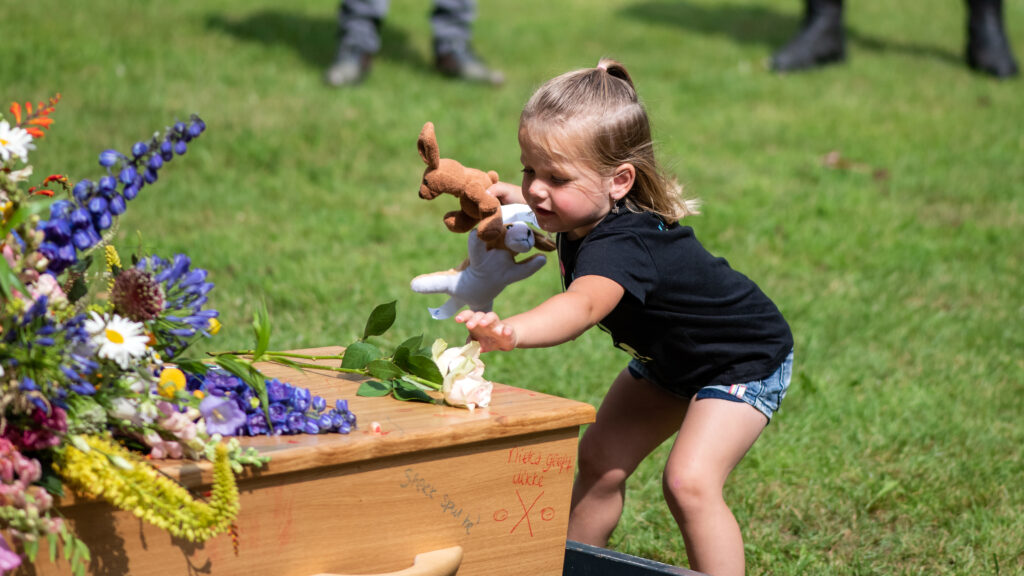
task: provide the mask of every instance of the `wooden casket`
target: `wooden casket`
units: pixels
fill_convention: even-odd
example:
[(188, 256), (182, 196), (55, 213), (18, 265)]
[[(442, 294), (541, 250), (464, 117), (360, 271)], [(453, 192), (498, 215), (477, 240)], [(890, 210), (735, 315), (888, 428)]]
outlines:
[[(263, 371), (327, 399), (345, 398), (358, 419), (358, 428), (348, 435), (334, 434), (244, 438), (243, 442), (272, 457), (268, 466), (239, 477), (240, 500), (237, 553), (231, 537), (225, 534), (198, 545), (177, 538), (103, 502), (66, 500), (61, 509), (93, 553), (92, 575), (187, 575), (297, 576), (367, 574), (455, 574), (462, 576), (555, 575), (562, 574), (570, 500), (580, 426), (593, 421), (595, 412), (591, 405), (495, 383), (490, 407), (471, 411), (440, 405), (355, 396), (359, 381), (327, 372), (303, 372), (268, 364)], [(160, 469), (188, 486), (205, 491), (213, 478), (208, 463), (166, 461)], [(42, 559), (22, 573), (70, 574), (67, 562)], [(340, 348), (324, 348), (307, 353), (338, 354)], [(372, 422), (380, 423), (380, 432), (371, 431)]]

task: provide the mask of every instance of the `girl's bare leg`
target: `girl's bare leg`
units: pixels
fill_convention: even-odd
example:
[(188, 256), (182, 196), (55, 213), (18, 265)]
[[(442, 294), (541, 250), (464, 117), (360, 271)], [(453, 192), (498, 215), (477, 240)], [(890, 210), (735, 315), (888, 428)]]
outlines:
[(605, 546), (622, 513), (625, 493), (625, 482), (643, 459), (666, 439), (678, 430), (687, 410), (687, 401), (673, 396), (646, 381), (636, 379), (625, 368), (615, 380), (597, 413), (596, 420), (585, 432), (579, 447), (579, 473), (574, 485), (568, 532), (569, 539), (601, 547)]
[(682, 532), (691, 568), (715, 576), (744, 575), (745, 562), (742, 538), (738, 524), (723, 498), (722, 491), (728, 475), (747, 452), (767, 424), (767, 418), (748, 404), (710, 398), (699, 400), (692, 400), (668, 459), (663, 478), (663, 486), (667, 502)]

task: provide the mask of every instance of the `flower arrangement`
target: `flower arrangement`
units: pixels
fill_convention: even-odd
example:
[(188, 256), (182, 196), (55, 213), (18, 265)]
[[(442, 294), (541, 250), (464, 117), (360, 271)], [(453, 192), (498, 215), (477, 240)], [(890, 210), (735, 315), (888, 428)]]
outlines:
[[(0, 495), (0, 574), (38, 557), (40, 543), (47, 542), (51, 561), (60, 549), (74, 574), (84, 574), (91, 560), (88, 548), (63, 520), (55, 504), (66, 486), (82, 496), (102, 499), (181, 538), (200, 542), (232, 529), (240, 507), (235, 478), (247, 466), (263, 466), (269, 459), (236, 441), (239, 435), (349, 433), (357, 423), (345, 399), (331, 405), (309, 391), (261, 374), (255, 362), (272, 362), (300, 369), (332, 370), (368, 376), (356, 394), (425, 402), (443, 402), (472, 410), (490, 402), (491, 383), (484, 379), (478, 343), (449, 349), (442, 339), (425, 348), (422, 337), (408, 338), (389, 355), (368, 339), (384, 334), (396, 320), (394, 301), (374, 308), (360, 337), (337, 356), (314, 356), (270, 350), (270, 321), (262, 305), (254, 311), (255, 349), (211, 354), (204, 362), (187, 354), (194, 343), (219, 332), (218, 312), (206, 306), (214, 283), (182, 253), (169, 258), (135, 253), (127, 266), (110, 241), (129, 203), (158, 181), (162, 169), (186, 153), (207, 127), (197, 115), (133, 144), (129, 153), (105, 149), (97, 160), (106, 173), (96, 181), (51, 174), (34, 186), (29, 154), (52, 126), (59, 95), (43, 103), (14, 103), (9, 109), (12, 122), (0, 116)], [(165, 458), (207, 459), (213, 463), (213, 489), (206, 498), (195, 495), (155, 469), (150, 461)], [(338, 367), (308, 361), (340, 360)], [(427, 392), (440, 391), (440, 400)]]
[[(51, 560), (60, 548), (75, 574), (83, 574), (90, 561), (89, 551), (62, 519), (54, 504), (65, 486), (85, 496), (101, 498), (183, 538), (199, 542), (231, 529), (239, 507), (234, 475), (247, 466), (260, 466), (268, 460), (251, 449), (243, 449), (233, 435), (348, 433), (357, 422), (343, 399), (331, 406), (305, 389), (263, 376), (251, 363), (262, 358), (270, 336), (265, 310), (257, 310), (257, 348), (249, 358), (226, 352), (205, 363), (185, 355), (192, 344), (219, 332), (218, 312), (206, 307), (212, 285), (205, 270), (194, 267), (187, 256), (134, 255), (128, 266), (109, 242), (127, 205), (155, 182), (166, 165), (185, 154), (207, 125), (196, 115), (132, 146), (129, 154), (107, 149), (99, 154), (99, 164), (107, 173), (97, 180), (72, 181), (64, 175), (50, 175), (35, 186), (28, 157), (51, 126), (60, 95), (41, 103), (12, 104), (9, 119), (0, 116), (0, 345), (0, 527), (10, 540), (0, 536), (0, 573), (36, 559), (41, 541), (48, 541)], [(211, 460), (214, 468), (214, 485), (209, 498), (200, 498), (158, 472), (148, 461), (167, 457)]]

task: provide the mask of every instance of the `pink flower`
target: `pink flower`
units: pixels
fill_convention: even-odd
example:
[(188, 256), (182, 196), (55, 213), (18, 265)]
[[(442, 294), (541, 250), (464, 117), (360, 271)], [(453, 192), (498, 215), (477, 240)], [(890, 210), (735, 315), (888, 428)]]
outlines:
[(58, 407), (53, 407), (48, 415), (44, 410), (37, 408), (32, 412), (33, 427), (8, 426), (4, 432), (3, 437), (7, 439), (18, 449), (28, 451), (37, 451), (57, 446), (67, 430), (67, 419), (65, 411)]
[(13, 270), (17, 270), (17, 258), (14, 252), (12, 247), (8, 244), (4, 244), (2, 249), (2, 253), (9, 266)]
[(33, 300), (38, 300), (40, 296), (47, 296), (50, 304), (57, 307), (61, 306), (67, 302), (67, 298), (58, 281), (51, 274), (42, 274), (36, 282), (27, 288)]
[(12, 551), (4, 536), (0, 536), (0, 574), (10, 570), (13, 570), (21, 565), (22, 562), (20, 556), (16, 553)]
[(164, 459), (168, 458), (175, 459), (182, 459), (183, 451), (179, 442), (164, 440), (157, 432), (149, 432), (144, 436), (144, 440), (147, 445), (151, 447), (150, 457), (154, 459)]

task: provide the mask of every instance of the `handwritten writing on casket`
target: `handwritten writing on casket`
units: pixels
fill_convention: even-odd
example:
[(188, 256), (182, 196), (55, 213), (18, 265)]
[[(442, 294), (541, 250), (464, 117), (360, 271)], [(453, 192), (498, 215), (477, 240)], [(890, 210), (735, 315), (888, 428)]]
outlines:
[(528, 486), (543, 487), (545, 476), (562, 474), (566, 473), (572, 474), (574, 470), (574, 456), (558, 452), (547, 452), (537, 448), (525, 447), (514, 447), (509, 449), (506, 462), (512, 469), (512, 484), (516, 486)]
[[(550, 452), (534, 447), (513, 447), (508, 450), (506, 462), (511, 474), (511, 484), (516, 487), (514, 493), (520, 509), (512, 518), (519, 518), (511, 527), (509, 533), (513, 535), (519, 528), (525, 528), (522, 532), (534, 536), (532, 518), (538, 518), (545, 522), (553, 519), (556, 514), (555, 507), (538, 505), (545, 493), (542, 489), (534, 497), (532, 491), (526, 491), (526, 498), (519, 488), (544, 488), (545, 480), (557, 475), (574, 473), (574, 456), (559, 452)], [(494, 511), (493, 518), (497, 523), (511, 519), (509, 509), (504, 508)]]
[(413, 490), (420, 493), (426, 498), (437, 501), (442, 514), (451, 518), (463, 528), (466, 534), (470, 534), (472, 528), (480, 523), (480, 514), (474, 514), (459, 504), (455, 498), (447, 493), (441, 493), (435, 485), (412, 468), (407, 468), (404, 472), (404, 478), (399, 482), (399, 486), (404, 489)]

